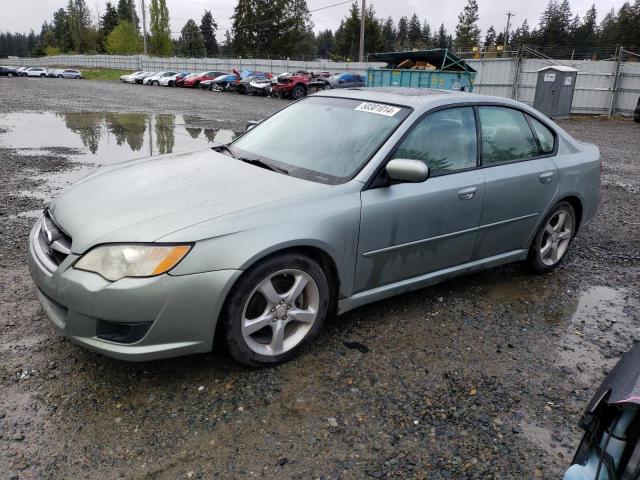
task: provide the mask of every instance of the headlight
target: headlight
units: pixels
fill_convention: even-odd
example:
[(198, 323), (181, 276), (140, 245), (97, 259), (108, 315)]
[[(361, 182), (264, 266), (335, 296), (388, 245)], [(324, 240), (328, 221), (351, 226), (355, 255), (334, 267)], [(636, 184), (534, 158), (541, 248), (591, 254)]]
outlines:
[(192, 247), (188, 245), (165, 245), (159, 246), (131, 244), (127, 245), (106, 245), (97, 247), (87, 253), (75, 263), (74, 268), (96, 273), (110, 281), (115, 281), (127, 277), (147, 277), (159, 275), (168, 272), (183, 259)]

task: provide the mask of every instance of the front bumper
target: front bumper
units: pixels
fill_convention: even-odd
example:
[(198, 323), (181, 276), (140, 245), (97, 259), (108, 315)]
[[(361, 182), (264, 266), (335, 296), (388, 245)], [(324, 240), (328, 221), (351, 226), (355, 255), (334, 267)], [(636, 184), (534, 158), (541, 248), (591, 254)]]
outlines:
[[(74, 269), (70, 266), (79, 258), (72, 254), (51, 274), (34, 252), (34, 237), (37, 226), (31, 232), (29, 243), (29, 269), (38, 289), (38, 296), (45, 312), (59, 331), (74, 342), (110, 357), (133, 361), (142, 361), (210, 351), (217, 322), (224, 300), (230, 288), (242, 272), (238, 270), (224, 270), (187, 275), (175, 276), (167, 274), (149, 278), (126, 278), (112, 283), (95, 274)], [(126, 344), (107, 341), (97, 337), (96, 328), (99, 320), (127, 323), (152, 322), (150, 328), (140, 340)]]

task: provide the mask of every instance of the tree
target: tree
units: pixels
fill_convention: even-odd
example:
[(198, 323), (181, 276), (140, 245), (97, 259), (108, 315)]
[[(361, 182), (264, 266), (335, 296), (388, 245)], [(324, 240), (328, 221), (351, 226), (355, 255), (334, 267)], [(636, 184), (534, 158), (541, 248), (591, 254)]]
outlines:
[(91, 18), (89, 10), (84, 0), (69, 0), (67, 8), (67, 25), (73, 51), (78, 52), (86, 52), (90, 47), (89, 43), (91, 23)]
[(429, 24), (428, 24), (426, 20), (424, 20), (422, 28), (422, 40), (424, 47), (428, 47), (432, 46), (433, 41), (431, 33), (431, 28)]
[(407, 16), (403, 16), (398, 20), (398, 25), (396, 39), (396, 45), (399, 50), (404, 50), (408, 48), (408, 42), (409, 44), (408, 35), (408, 24), (409, 22)]
[(139, 18), (136, 11), (134, 0), (119, 0), (117, 8), (118, 17), (118, 21), (121, 22), (126, 21), (131, 23), (134, 27), (138, 34), (140, 30), (139, 22)]
[[(525, 19), (520, 27), (516, 28), (510, 36), (511, 37), (507, 43), (513, 46), (531, 44), (533, 41), (532, 34), (531, 34), (527, 20)], [(496, 44), (500, 45), (504, 44), (504, 34), (501, 32), (496, 39)]]
[(564, 0), (560, 5), (556, 0), (550, 0), (546, 8), (541, 17), (539, 26), (540, 28), (539, 43), (548, 46), (566, 46), (569, 42), (569, 32), (572, 15), (568, 1)]
[(443, 23), (442, 23), (439, 28), (435, 38), (435, 43), (438, 48), (449, 48), (450, 46), (449, 40), (449, 36), (447, 32)]
[[(336, 32), (335, 36), (335, 40), (337, 51), (341, 56), (351, 59), (356, 59), (359, 53), (360, 33), (361, 17), (360, 10), (355, 2), (351, 6), (350, 10), (346, 18), (341, 21), (341, 25)], [(378, 51), (384, 46), (384, 40), (382, 34), (382, 28), (375, 16), (375, 12), (371, 4), (365, 13), (365, 39), (364, 50), (365, 54)]]
[(100, 19), (100, 26), (102, 33), (105, 38), (113, 31), (117, 25), (119, 20), (117, 10), (113, 6), (111, 2), (107, 2), (104, 15)]
[(178, 42), (180, 47), (179, 48), (182, 55), (194, 57), (203, 57), (206, 53), (202, 34), (196, 23), (193, 19), (189, 19), (183, 27), (181, 31), (181, 35)]
[(200, 30), (202, 35), (207, 56), (212, 57), (219, 55), (219, 49), (216, 36), (217, 25), (210, 11), (206, 9), (201, 19)]
[(477, 24), (479, 18), (478, 11), (478, 6), (476, 0), (467, 0), (467, 4), (459, 15), (458, 18), (458, 24), (456, 27), (456, 31), (455, 46), (460, 50), (478, 46), (480, 42), (480, 30)]
[(334, 50), (334, 37), (332, 31), (329, 29), (319, 32), (316, 38), (317, 50), (317, 56), (324, 59), (329, 58), (330, 53)]
[(594, 4), (586, 13), (581, 22), (578, 22), (578, 25), (572, 28), (571, 37), (572, 35), (571, 42), (573, 45), (589, 47), (595, 46), (597, 41), (597, 12)]
[(408, 40), (408, 44), (409, 48), (414, 48), (422, 46), (422, 30), (420, 21), (416, 13), (414, 13), (409, 21), (408, 26), (407, 34)]
[(396, 31), (393, 19), (389, 16), (384, 23), (382, 27), (382, 32), (381, 32), (383, 43), (382, 49), (385, 51), (392, 51), (396, 43)]
[(112, 31), (107, 38), (106, 43), (106, 49), (109, 54), (123, 54), (123, 55), (140, 53), (143, 49), (142, 44), (142, 40), (135, 27), (133, 24), (127, 21), (122, 21)]
[(484, 46), (485, 50), (489, 50), (492, 48), (496, 46), (496, 32), (493, 26), (490, 26), (486, 33), (485, 38)]
[(161, 56), (170, 56), (173, 50), (173, 46), (171, 38), (170, 22), (168, 9), (166, 5), (166, 0), (151, 0), (149, 11), (150, 13), (150, 44), (152, 53)]

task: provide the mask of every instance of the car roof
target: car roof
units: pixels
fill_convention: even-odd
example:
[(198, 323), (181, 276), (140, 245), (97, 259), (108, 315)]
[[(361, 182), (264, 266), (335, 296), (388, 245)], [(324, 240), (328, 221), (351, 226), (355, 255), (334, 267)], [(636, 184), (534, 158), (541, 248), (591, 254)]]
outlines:
[(529, 110), (527, 106), (521, 103), (505, 98), (466, 92), (424, 88), (373, 87), (363, 88), (334, 89), (322, 91), (313, 95), (322, 96), (347, 98), (371, 102), (378, 102), (410, 107), (416, 110), (425, 111), (437, 106), (461, 103), (497, 103)]

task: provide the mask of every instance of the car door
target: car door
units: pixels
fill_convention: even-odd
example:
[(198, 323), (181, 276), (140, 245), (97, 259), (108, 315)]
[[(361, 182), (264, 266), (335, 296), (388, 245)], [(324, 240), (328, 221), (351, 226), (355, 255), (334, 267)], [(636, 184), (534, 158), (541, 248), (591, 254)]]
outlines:
[(518, 109), (499, 106), (479, 106), (478, 111), (482, 143), (481, 161), (485, 177), (485, 196), (478, 243), (478, 257), (481, 258), (526, 248), (541, 217), (547, 209), (558, 188), (558, 172), (551, 157), (555, 148), (553, 136), (547, 127), (538, 122), (551, 136), (551, 151), (548, 146), (545, 152), (540, 140), (531, 127), (533, 118)]
[(390, 158), (406, 158), (424, 161), (430, 167), (430, 178), (422, 183), (398, 183), (365, 189), (361, 194), (362, 206), (355, 289), (361, 291), (469, 262), (472, 258), (482, 211), (484, 192), (483, 172), (477, 168), (478, 157), (475, 115), (472, 107), (458, 107), (436, 111), (418, 120), (410, 132), (401, 141)]

